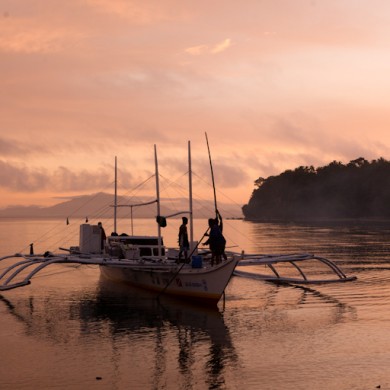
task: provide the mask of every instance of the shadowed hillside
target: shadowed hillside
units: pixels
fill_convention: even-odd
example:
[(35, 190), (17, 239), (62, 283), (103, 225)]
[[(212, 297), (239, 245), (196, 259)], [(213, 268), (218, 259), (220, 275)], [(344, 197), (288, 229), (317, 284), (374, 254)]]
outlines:
[(288, 170), (277, 176), (271, 176), (266, 179), (260, 177), (255, 182), (256, 189), (252, 193), (249, 203), (242, 208), (245, 218), (249, 220), (286, 220), (344, 218), (390, 218), (390, 162), (382, 158), (369, 162), (363, 158), (358, 158), (345, 165), (335, 161), (326, 166), (315, 169), (313, 166), (307, 167), (302, 166), (293, 170)]
[[(59, 218), (72, 216), (76, 217), (105, 218), (113, 217), (113, 212), (114, 197), (110, 194), (100, 192), (93, 195), (78, 196), (50, 207), (28, 206), (16, 206), (10, 207), (0, 210), (0, 217), (7, 217), (12, 218), (16, 217), (33, 218)], [(184, 211), (189, 209), (188, 200), (184, 198), (172, 198), (168, 199), (161, 199), (161, 215), (169, 215), (179, 211)], [(208, 217), (207, 211), (210, 210), (212, 216), (214, 206), (212, 201), (204, 200), (194, 200), (194, 213), (195, 217)], [(135, 218), (154, 218), (156, 215), (156, 204), (153, 203), (147, 206), (133, 208), (133, 214)], [(224, 217), (240, 217), (241, 213), (240, 206), (233, 204), (221, 204), (220, 207), (223, 212)], [(127, 205), (133, 205), (151, 201), (153, 198), (134, 199), (123, 196), (118, 196), (118, 204)], [(131, 212), (128, 206), (123, 208), (118, 208), (118, 217), (129, 217)]]

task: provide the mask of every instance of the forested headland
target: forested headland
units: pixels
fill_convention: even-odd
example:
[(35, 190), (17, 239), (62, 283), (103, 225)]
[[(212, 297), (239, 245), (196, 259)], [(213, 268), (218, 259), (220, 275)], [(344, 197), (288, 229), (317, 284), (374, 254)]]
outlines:
[(252, 220), (296, 220), (377, 218), (390, 219), (390, 161), (380, 158), (370, 162), (361, 157), (346, 164), (334, 161), (326, 166), (315, 168), (311, 166), (302, 166), (292, 170), (288, 170), (277, 176), (271, 176), (265, 179), (260, 176), (255, 182), (255, 188), (248, 203), (242, 208), (245, 219)]

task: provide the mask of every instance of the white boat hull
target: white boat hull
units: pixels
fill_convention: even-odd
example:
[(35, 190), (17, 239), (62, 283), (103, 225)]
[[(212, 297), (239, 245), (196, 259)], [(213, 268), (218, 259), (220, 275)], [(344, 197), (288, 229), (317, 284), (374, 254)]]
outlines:
[(218, 265), (199, 268), (193, 268), (189, 265), (165, 265), (129, 266), (106, 264), (100, 265), (101, 276), (112, 281), (124, 283), (165, 294), (181, 297), (191, 300), (197, 300), (211, 304), (216, 304), (220, 299), (232, 275), (237, 264), (238, 259), (232, 258)]

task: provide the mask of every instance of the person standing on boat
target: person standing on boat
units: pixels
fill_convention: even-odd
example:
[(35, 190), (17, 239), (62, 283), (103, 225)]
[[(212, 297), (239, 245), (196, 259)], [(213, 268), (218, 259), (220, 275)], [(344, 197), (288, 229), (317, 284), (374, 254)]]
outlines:
[(209, 239), (204, 244), (209, 245), (212, 257), (211, 258), (211, 265), (214, 265), (214, 261), (217, 264), (220, 264), (222, 256), (226, 260), (225, 248), (226, 244), (226, 240), (223, 235), (222, 232), (223, 227), (222, 218), (219, 212), (217, 210), (217, 218), (211, 218), (208, 220), (209, 228), (210, 228)]
[(189, 244), (187, 227), (188, 219), (187, 217), (182, 217), (182, 224), (179, 229), (179, 240), (178, 238), (180, 250), (179, 251), (179, 260), (177, 261), (181, 262), (181, 258), (183, 253), (184, 253), (185, 262), (187, 261), (189, 248)]
[(101, 222), (98, 222), (98, 227), (100, 228), (101, 232), (101, 252), (104, 252), (104, 250), (106, 239), (106, 234)]
[(216, 210), (217, 215), (216, 222), (218, 224), (221, 234), (222, 238), (221, 239), (221, 256), (225, 259), (223, 260), (227, 260), (227, 257), (225, 252), (226, 244), (226, 240), (223, 235), (223, 222), (222, 217), (218, 210)]

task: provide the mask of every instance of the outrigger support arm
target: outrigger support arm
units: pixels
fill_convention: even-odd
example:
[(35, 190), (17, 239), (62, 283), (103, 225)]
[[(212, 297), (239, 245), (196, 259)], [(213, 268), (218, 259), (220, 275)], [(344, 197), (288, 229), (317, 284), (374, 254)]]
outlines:
[[(241, 258), (234, 273), (235, 275), (253, 278), (268, 281), (279, 283), (302, 284), (315, 284), (339, 282), (351, 281), (357, 278), (354, 276), (347, 277), (344, 273), (335, 263), (328, 259), (311, 254), (307, 254), (302, 254), (273, 255), (255, 254), (242, 254)], [(308, 278), (301, 268), (296, 263), (298, 262), (311, 261), (315, 260), (325, 265), (335, 274), (336, 278), (324, 278), (318, 279)], [(279, 274), (274, 266), (281, 263), (290, 263), (299, 273), (302, 278), (290, 277), (285, 277)], [(267, 266), (271, 269), (275, 276), (263, 275), (256, 272), (245, 272), (236, 269), (239, 267), (246, 266), (253, 266), (255, 265), (263, 265)]]
[[(17, 254), (12, 256), (8, 256), (0, 258), (0, 261), (15, 258), (21, 258), (23, 259), (7, 267), (0, 275), (0, 291), (4, 291), (31, 284), (31, 278), (36, 274), (46, 267), (52, 264), (58, 264), (62, 263), (75, 264), (104, 265), (108, 261), (104, 258), (94, 258), (90, 255), (86, 254), (81, 254), (81, 256), (61, 255), (46, 256), (42, 255), (30, 256), (25, 256)], [(23, 271), (31, 267), (34, 269), (24, 277)], [(115, 261), (111, 264), (122, 264), (124, 261)]]

